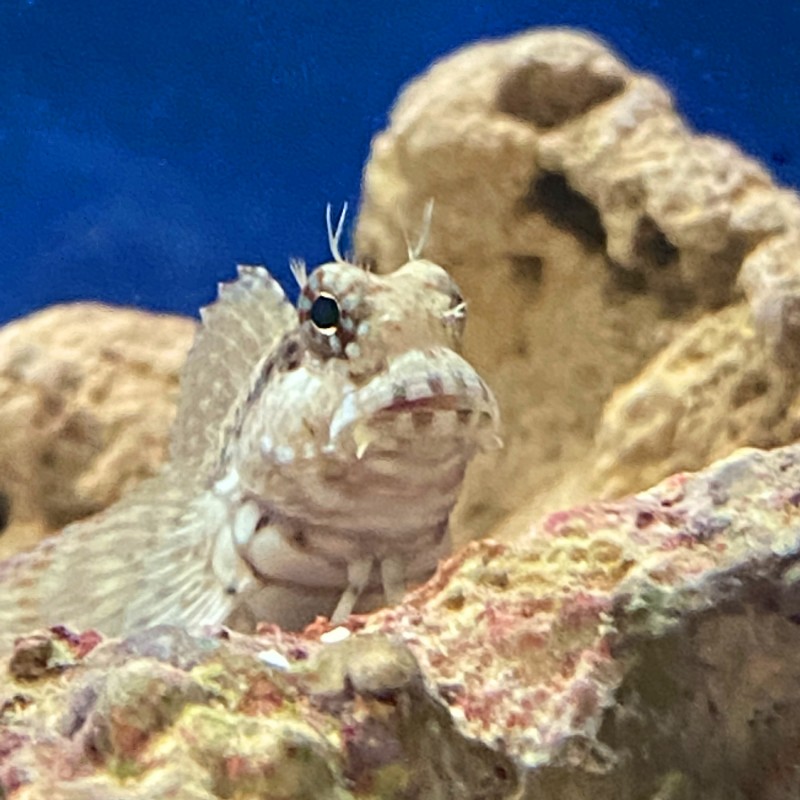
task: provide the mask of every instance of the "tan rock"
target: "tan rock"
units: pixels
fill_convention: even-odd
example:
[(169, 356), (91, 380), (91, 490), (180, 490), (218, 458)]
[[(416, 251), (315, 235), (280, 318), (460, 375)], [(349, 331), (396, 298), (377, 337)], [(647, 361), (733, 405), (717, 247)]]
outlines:
[[(473, 45), (439, 61), (400, 93), (386, 130), (375, 137), (367, 166), (356, 241), (360, 258), (391, 271), (407, 257), (403, 229), (413, 230), (429, 197), (435, 200), (433, 225), (425, 255), (453, 272), (470, 304), (466, 351), (498, 393), (506, 422), (506, 450), (475, 464), (455, 522), (461, 536), (482, 535), (491, 524), (521, 509), (527, 521), (543, 511), (599, 496), (615, 496), (640, 489), (679, 469), (696, 468), (740, 445), (785, 443), (797, 437), (795, 390), (788, 367), (800, 362), (800, 202), (795, 194), (776, 188), (765, 169), (727, 142), (693, 133), (675, 111), (669, 93), (655, 78), (634, 73), (594, 37), (565, 30), (540, 30), (499, 41)], [(652, 359), (668, 344), (670, 349), (651, 365)]]
[(191, 320), (87, 303), (52, 307), (0, 329), (0, 491), (6, 524), (0, 538), (0, 558), (30, 546), (74, 520), (106, 507), (142, 478), (153, 473), (163, 459), (177, 395), (178, 375), (196, 327)]
[[(606, 404), (595, 437), (582, 468), (570, 471), (547, 499), (553, 506), (566, 507), (585, 498), (613, 499), (652, 485), (669, 475), (688, 470), (698, 470), (734, 451), (742, 443), (767, 449), (800, 438), (800, 401), (796, 382), (775, 360), (763, 337), (757, 334), (751, 312), (745, 304), (739, 303), (708, 313), (657, 354), (634, 380), (617, 389)], [(493, 533), (500, 538), (514, 538), (539, 516), (536, 502), (518, 507)]]
[(661, 480), (665, 471), (670, 474), (686, 470), (698, 470), (733, 451), (741, 442), (767, 449), (800, 438), (800, 419), (796, 386), (773, 359), (761, 336), (757, 335), (749, 309), (740, 303), (705, 316), (657, 355), (634, 381), (620, 388), (607, 403), (593, 453), (589, 488), (599, 496), (620, 496), (637, 484), (652, 485)]

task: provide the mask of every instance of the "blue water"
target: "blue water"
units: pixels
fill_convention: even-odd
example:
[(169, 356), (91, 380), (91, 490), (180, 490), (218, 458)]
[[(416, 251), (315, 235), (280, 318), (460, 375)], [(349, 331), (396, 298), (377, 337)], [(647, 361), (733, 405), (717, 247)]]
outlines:
[(385, 124), (388, 109), (399, 88), (437, 57), (466, 42), (541, 25), (577, 25), (602, 35), (633, 65), (661, 76), (676, 94), (679, 106), (698, 129), (725, 135), (767, 163), (782, 183), (800, 186), (797, 132), (800, 128), (800, 4), (776, 1), (711, 3), (700, 0), (639, 0), (595, 2), (572, 0), (500, 0), (468, 3), (430, 0), (280, 3), (265, 0), (0, 0), (0, 322), (57, 301), (88, 298), (189, 314), (214, 296), (216, 280), (230, 277), (237, 262), (264, 263), (283, 275), (290, 254), (316, 262), (326, 258), (325, 202), (357, 201), (361, 169), (372, 135)]

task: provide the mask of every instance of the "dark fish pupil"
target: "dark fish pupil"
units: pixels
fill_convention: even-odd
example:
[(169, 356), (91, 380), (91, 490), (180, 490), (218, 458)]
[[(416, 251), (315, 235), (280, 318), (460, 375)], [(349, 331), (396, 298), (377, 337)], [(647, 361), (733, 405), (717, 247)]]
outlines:
[(314, 301), (310, 310), (310, 317), (315, 326), (321, 329), (335, 328), (338, 324), (340, 319), (340, 311), (338, 303), (335, 298), (327, 295), (320, 295)]

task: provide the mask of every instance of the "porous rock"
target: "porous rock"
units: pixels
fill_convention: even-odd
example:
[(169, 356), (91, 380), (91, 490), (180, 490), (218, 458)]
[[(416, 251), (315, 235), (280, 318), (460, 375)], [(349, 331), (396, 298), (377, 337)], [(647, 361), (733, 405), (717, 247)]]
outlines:
[(29, 546), (73, 521), (106, 507), (143, 478), (153, 473), (163, 460), (177, 396), (178, 376), (195, 328), (192, 320), (88, 303), (55, 306), (12, 323), (0, 330), (0, 559)]
[(49, 663), (27, 675), (0, 673), (0, 785), (8, 798), (193, 798), (269, 797), (277, 800), (413, 798), (568, 800), (574, 798), (707, 800), (796, 797), (800, 787), (796, 765), (800, 736), (800, 661), (800, 446), (769, 451), (743, 450), (697, 474), (680, 474), (628, 500), (588, 505), (544, 517), (512, 546), (489, 540), (474, 543), (443, 565), (433, 580), (398, 605), (331, 632), (322, 620), (300, 635), (265, 626), (254, 636), (211, 631), (200, 637), (169, 627), (155, 628), (120, 642), (57, 631), (21, 640), (17, 649), (37, 648), (50, 637)]
[(440, 60), (401, 92), (386, 129), (374, 138), (366, 169), (355, 243), (360, 259), (388, 272), (407, 259), (404, 231), (415, 231), (429, 198), (435, 201), (432, 228), (424, 254), (453, 272), (470, 305), (465, 352), (497, 392), (505, 425), (505, 449), (474, 463), (454, 526), (462, 539), (484, 534), (495, 523), (522, 508), (523, 522), (503, 527), (503, 535), (516, 536), (537, 514), (594, 497), (616, 497), (645, 487), (679, 469), (697, 469), (738, 446), (788, 443), (798, 437), (795, 367), (800, 361), (800, 199), (793, 193), (775, 186), (766, 170), (727, 141), (694, 133), (676, 111), (669, 93), (655, 78), (632, 70), (595, 37), (574, 30), (542, 29), (502, 40), (478, 43)]

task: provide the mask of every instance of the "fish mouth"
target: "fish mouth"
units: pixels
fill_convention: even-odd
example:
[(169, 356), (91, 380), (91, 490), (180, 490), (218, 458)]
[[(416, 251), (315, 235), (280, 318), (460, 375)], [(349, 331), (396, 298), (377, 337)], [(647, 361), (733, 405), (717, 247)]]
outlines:
[(417, 411), (454, 411), (458, 410), (460, 405), (458, 397), (451, 395), (433, 395), (420, 397), (416, 399), (400, 399), (394, 400), (387, 406), (382, 409), (378, 413), (396, 414), (401, 413), (411, 413)]
[[(394, 358), (385, 370), (367, 383), (347, 395), (334, 414), (330, 424), (330, 439), (331, 443), (353, 432), (355, 428), (389, 425), (408, 416), (416, 421), (424, 420), (450, 413), (462, 429), (464, 437), (480, 439), (479, 446), (488, 448), (498, 441), (499, 412), (496, 400), (490, 389), (468, 362), (452, 350), (443, 347), (420, 351), (410, 351)], [(444, 435), (450, 436), (459, 435), (456, 428)], [(477, 436), (477, 428), (481, 428), (481, 435)]]

